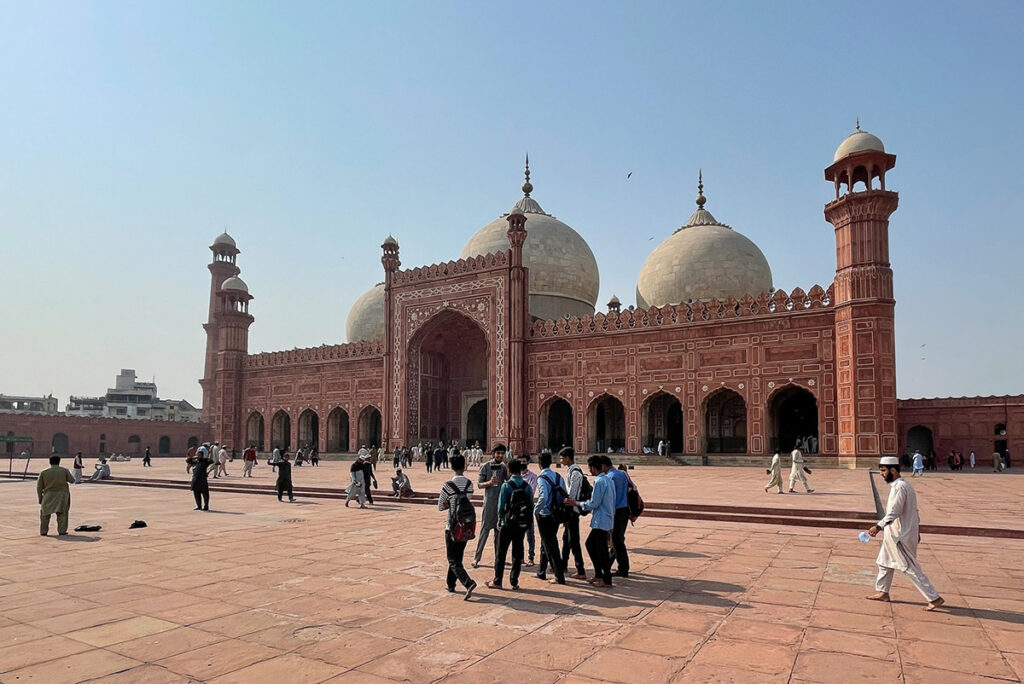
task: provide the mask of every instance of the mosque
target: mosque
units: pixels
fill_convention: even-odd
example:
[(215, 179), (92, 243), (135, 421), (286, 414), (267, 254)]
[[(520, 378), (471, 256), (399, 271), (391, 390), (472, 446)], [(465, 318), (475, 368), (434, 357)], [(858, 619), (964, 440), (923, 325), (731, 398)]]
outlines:
[(615, 296), (598, 312), (599, 268), (591, 248), (577, 231), (545, 211), (533, 196), (528, 160), (523, 195), (509, 210), (470, 237), (458, 259), (446, 263), (402, 269), (398, 242), (390, 235), (382, 244), (383, 281), (355, 301), (347, 319), (347, 344), (256, 354), (247, 353), (251, 295), (236, 262), (240, 252), (233, 237), (223, 233), (213, 242), (205, 372), (202, 380), (204, 420), (222, 442), (292, 448), (314, 444), (322, 453), (350, 453), (363, 445), (406, 446), (422, 442), (507, 443), (516, 453), (572, 445), (581, 453), (649, 454), (663, 441), (678, 462), (721, 464), (759, 462), (800, 442), (819, 464), (846, 467), (876, 465), (880, 456), (916, 448), (1005, 449), (1024, 432), (1024, 397), (897, 401), (893, 284), (888, 249), (889, 216), (898, 208), (898, 194), (885, 186), (896, 160), (879, 138), (858, 127), (837, 149), (824, 177), (834, 185), (835, 198), (825, 205), (825, 218), (836, 230), (835, 281), (824, 286), (776, 288), (768, 262), (755, 243), (711, 214), (700, 182), (693, 215), (652, 251), (638, 274), (634, 306), (624, 307)]

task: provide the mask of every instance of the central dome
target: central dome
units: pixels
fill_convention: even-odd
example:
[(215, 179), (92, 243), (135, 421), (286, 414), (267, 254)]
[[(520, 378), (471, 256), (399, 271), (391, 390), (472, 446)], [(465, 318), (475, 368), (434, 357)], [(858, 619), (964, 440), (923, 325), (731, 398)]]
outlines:
[[(527, 159), (526, 182), (523, 186), (524, 196), (512, 207), (526, 216), (527, 237), (523, 249), (523, 263), (529, 270), (530, 316), (542, 319), (555, 319), (570, 315), (580, 316), (593, 315), (599, 291), (599, 274), (597, 262), (586, 241), (572, 228), (543, 211), (538, 202), (530, 197), (533, 187), (529, 180), (529, 168)], [(462, 259), (509, 250), (507, 213), (481, 228), (467, 243), (460, 255)]]
[(346, 324), (346, 335), (348, 342), (379, 340), (384, 339), (384, 283), (380, 283), (359, 297), (351, 307)]
[(754, 296), (772, 289), (772, 275), (767, 261), (760, 249), (749, 239), (716, 220), (704, 207), (706, 200), (699, 183), (698, 208), (684, 226), (678, 229), (652, 252), (642, 267), (637, 283), (637, 307), (645, 309), (695, 300), (724, 299), (731, 296), (738, 299), (747, 294)]

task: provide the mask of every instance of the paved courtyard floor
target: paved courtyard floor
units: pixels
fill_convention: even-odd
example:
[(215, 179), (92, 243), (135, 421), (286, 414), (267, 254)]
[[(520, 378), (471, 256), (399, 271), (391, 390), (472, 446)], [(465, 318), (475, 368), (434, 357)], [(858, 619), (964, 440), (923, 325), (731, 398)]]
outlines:
[[(1019, 681), (1024, 674), (1024, 540), (928, 535), (922, 542), (921, 563), (948, 602), (948, 610), (926, 614), (923, 600), (904, 577), (897, 576), (891, 605), (869, 602), (877, 543), (861, 544), (851, 531), (644, 518), (628, 534), (633, 576), (603, 591), (574, 580), (562, 588), (536, 579), (526, 569), (519, 592), (485, 590), (492, 553), (472, 575), (482, 586), (471, 602), (444, 591), (443, 515), (428, 506), (399, 504), (381, 498), (372, 510), (346, 509), (336, 499), (278, 503), (275, 497), (213, 492), (211, 513), (195, 512), (188, 491), (95, 485), (73, 487), (72, 526), (90, 521), (103, 525), (102, 532), (40, 538), (33, 482), (0, 481), (0, 682), (326, 682), (834, 682), (838, 681), (961, 682)], [(748, 469), (639, 467), (633, 474), (648, 499), (863, 510), (873, 509), (866, 472), (814, 471), (815, 495), (766, 495), (758, 488), (764, 472)], [(947, 473), (916, 480), (924, 521), (1018, 527), (1024, 477)], [(338, 486), (344, 483), (346, 464), (295, 469), (296, 485)], [(184, 476), (180, 462), (161, 462), (144, 473), (138, 463), (114, 464), (114, 475)], [(413, 472), (415, 489), (435, 489), (446, 474), (427, 477), (419, 465)], [(253, 480), (270, 483), (269, 467), (262, 466)], [(129, 522), (142, 518), (150, 527), (129, 531)], [(379, 473), (384, 486), (390, 476), (390, 466)]]

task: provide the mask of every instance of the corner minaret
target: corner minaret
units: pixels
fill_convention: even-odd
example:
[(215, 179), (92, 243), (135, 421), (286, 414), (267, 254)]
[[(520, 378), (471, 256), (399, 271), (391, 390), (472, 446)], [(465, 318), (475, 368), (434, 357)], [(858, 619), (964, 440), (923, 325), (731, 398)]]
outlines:
[(219, 346), (219, 329), (215, 323), (219, 304), (218, 295), (222, 284), (229, 278), (239, 275), (240, 271), (236, 264), (236, 258), (240, 252), (233, 238), (225, 232), (218, 236), (210, 247), (212, 254), (212, 262), (208, 265), (211, 275), (211, 284), (209, 300), (208, 320), (203, 327), (207, 334), (207, 339), (204, 374), (200, 384), (203, 390), (203, 421), (211, 425), (214, 418), (214, 375), (216, 368), (216, 356)]
[(388, 450), (397, 447), (406, 436), (401, 435), (399, 421), (394, 420), (392, 411), (399, 397), (388, 395), (392, 388), (393, 376), (396, 370), (391, 365), (394, 360), (393, 347), (395, 340), (395, 327), (393, 321), (393, 313), (392, 288), (395, 275), (401, 265), (399, 244), (393, 236), (389, 235), (381, 245), (382, 253), (381, 261), (385, 272), (384, 311), (383, 393), (381, 446)]
[(825, 179), (834, 182), (836, 198), (825, 206), (825, 217), (835, 227), (836, 249), (836, 275), (834, 283), (836, 380), (839, 464), (851, 467), (876, 464), (881, 455), (895, 455), (897, 450), (896, 393), (893, 284), (889, 258), (889, 217), (898, 207), (898, 193), (886, 189), (886, 173), (895, 167), (896, 155), (886, 153), (881, 139), (860, 129), (858, 120), (857, 128), (836, 150), (833, 163), (825, 170)]

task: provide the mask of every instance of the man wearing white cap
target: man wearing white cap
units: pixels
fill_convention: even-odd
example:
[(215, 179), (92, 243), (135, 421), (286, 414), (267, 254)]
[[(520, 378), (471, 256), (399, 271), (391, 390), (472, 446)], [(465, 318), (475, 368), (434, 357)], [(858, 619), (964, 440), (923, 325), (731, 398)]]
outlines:
[(885, 481), (891, 485), (884, 517), (867, 531), (873, 537), (883, 531), (883, 540), (876, 562), (879, 568), (876, 584), (877, 593), (867, 597), (871, 600), (890, 601), (889, 593), (894, 573), (898, 569), (906, 574), (928, 602), (926, 610), (932, 611), (944, 604), (944, 600), (932, 585), (917, 561), (917, 548), (920, 540), (918, 507), (915, 492), (908, 482), (901, 477), (899, 459), (894, 456), (887, 456), (880, 459), (879, 471)]
[(814, 490), (810, 488), (804, 470), (804, 461), (802, 452), (797, 444), (791, 453), (792, 465), (789, 480), (789, 492), (793, 493), (796, 482), (800, 480), (808, 493), (813, 493)]

